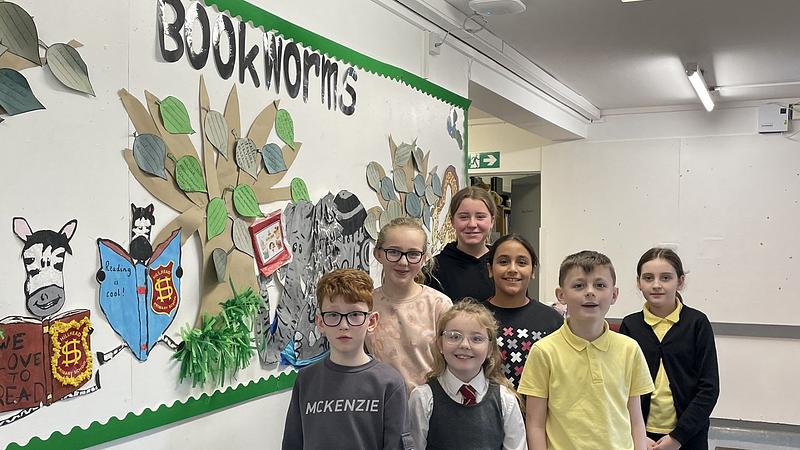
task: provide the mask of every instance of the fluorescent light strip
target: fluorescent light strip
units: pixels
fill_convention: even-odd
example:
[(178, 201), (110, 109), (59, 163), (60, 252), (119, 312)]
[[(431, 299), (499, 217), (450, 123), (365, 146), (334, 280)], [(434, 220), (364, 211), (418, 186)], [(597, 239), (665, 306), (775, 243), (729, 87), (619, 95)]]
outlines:
[(699, 69), (696, 66), (687, 71), (689, 80), (696, 93), (706, 110), (710, 112), (714, 109), (714, 103), (710, 96), (708, 88)]

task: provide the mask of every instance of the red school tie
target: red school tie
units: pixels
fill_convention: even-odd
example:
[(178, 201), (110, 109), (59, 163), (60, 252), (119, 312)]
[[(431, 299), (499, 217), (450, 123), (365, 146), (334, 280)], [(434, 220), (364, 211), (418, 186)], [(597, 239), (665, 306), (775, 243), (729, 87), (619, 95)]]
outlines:
[(461, 404), (468, 406), (476, 404), (476, 392), (475, 388), (468, 384), (464, 384), (459, 388), (458, 392), (462, 394), (463, 399)]

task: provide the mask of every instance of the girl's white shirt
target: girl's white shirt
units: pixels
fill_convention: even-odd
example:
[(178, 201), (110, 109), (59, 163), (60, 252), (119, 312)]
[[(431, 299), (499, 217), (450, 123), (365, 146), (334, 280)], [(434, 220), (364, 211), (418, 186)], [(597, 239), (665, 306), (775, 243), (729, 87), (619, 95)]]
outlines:
[[(500, 386), (500, 391), (504, 433), (503, 450), (527, 450), (525, 426), (520, 408), (515, 396), (506, 386)], [(418, 385), (412, 392), (409, 401), (409, 412), (411, 417), (412, 433), (417, 449), (427, 449), (427, 436), (429, 428), (429, 422), (433, 409), (433, 395), (430, 386), (426, 384)], [(452, 400), (462, 404), (463, 397), (458, 391), (464, 383), (447, 369), (437, 380), (445, 392)], [(476, 391), (476, 400), (479, 404), (487, 393), (489, 388), (489, 383), (482, 370), (469, 383)]]

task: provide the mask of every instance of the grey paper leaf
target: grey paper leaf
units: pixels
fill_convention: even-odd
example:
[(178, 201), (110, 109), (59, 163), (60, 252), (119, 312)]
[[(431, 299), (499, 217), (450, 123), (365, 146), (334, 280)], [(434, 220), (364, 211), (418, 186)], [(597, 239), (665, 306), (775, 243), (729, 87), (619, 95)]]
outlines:
[(206, 134), (206, 137), (215, 149), (226, 159), (228, 158), (227, 154), (228, 142), (228, 126), (224, 117), (220, 112), (213, 110), (209, 110), (205, 117), (204, 124), (204, 130)]
[[(6, 52), (8, 48), (1, 44), (0, 45), (0, 56), (2, 56), (2, 54)], [(0, 0), (1, 1), (3, 0)]]
[(249, 224), (237, 216), (234, 220), (232, 228), (232, 238), (235, 248), (244, 253), (252, 257), (254, 255), (252, 247), (252, 243), (249, 232)]
[(398, 200), (390, 200), (387, 207), (388, 219), (390, 221), (405, 215), (403, 207)]
[(378, 208), (372, 210), (368, 213), (364, 223), (364, 225), (367, 232), (373, 240), (377, 240), (379, 231), (379, 223), (380, 217), (382, 210)]
[(47, 65), (55, 77), (59, 81), (65, 86), (71, 89), (94, 96), (95, 94), (88, 75), (88, 69), (77, 50), (66, 44), (60, 43), (56, 43), (47, 48), (46, 55)]
[(456, 130), (455, 131), (455, 137), (454, 137), (458, 145), (460, 150), (463, 150), (463, 139), (461, 134), (460, 131)]
[(422, 206), (420, 203), (419, 197), (413, 194), (408, 194), (410, 195), (406, 195), (405, 202), (405, 206), (406, 212), (410, 217), (417, 218), (421, 217), (422, 211)]
[(433, 206), (438, 202), (439, 198), (433, 191), (433, 189), (430, 185), (426, 189), (425, 195), (427, 202), (430, 206)]
[(405, 171), (401, 168), (396, 168), (393, 173), (394, 183), (396, 190), (400, 192), (407, 193), (411, 190), (408, 184)]
[(225, 282), (225, 277), (227, 269), (227, 254), (224, 249), (217, 248), (212, 251), (212, 257), (216, 274), (217, 280), (220, 284), (221, 283)]
[(30, 86), (24, 76), (15, 70), (8, 68), (0, 69), (0, 106), (10, 115), (14, 115), (29, 112), (35, 110), (44, 109), (44, 107), (36, 98), (31, 90)]
[(408, 162), (411, 157), (414, 147), (414, 146), (404, 143), (397, 147), (395, 154), (394, 166), (403, 166)]
[(140, 134), (135, 137), (133, 148), (133, 156), (138, 166), (142, 171), (166, 180), (167, 178), (165, 169), (166, 151), (166, 146), (163, 140), (158, 136), (151, 134)]
[(421, 174), (417, 174), (414, 179), (413, 182), (414, 186), (414, 190), (417, 195), (424, 196), (426, 187), (424, 178)]
[(243, 170), (255, 179), (257, 178), (258, 164), (257, 157), (259, 153), (256, 144), (249, 138), (241, 138), (236, 141), (235, 156), (236, 164)]
[(433, 192), (437, 197), (441, 197), (442, 195), (442, 185), (440, 177), (434, 172), (432, 173), (431, 174), (431, 186), (433, 190)]
[(415, 147), (413, 151), (413, 158), (414, 164), (416, 168), (419, 171), (423, 171), (422, 167), (424, 160), (424, 155), (423, 151), (419, 147)]
[(388, 201), (396, 198), (396, 196), (394, 184), (389, 177), (384, 177), (381, 181), (381, 195), (384, 200)]
[(431, 207), (423, 207), (422, 209), (422, 213), (423, 225), (430, 231), (432, 231), (431, 228), (430, 224), (431, 220)]
[(261, 148), (261, 152), (262, 158), (266, 169), (269, 174), (273, 174), (289, 170), (286, 166), (281, 147), (274, 143), (270, 143)]
[(4, 2), (0, 4), (0, 42), (7, 47), (10, 52), (27, 60), (39, 66), (41, 64), (38, 47), (38, 34), (33, 19), (26, 11), (16, 4), (8, 2)]
[(366, 172), (368, 185), (375, 191), (378, 192), (381, 187), (381, 179), (384, 173), (382, 168), (378, 162), (372, 161), (367, 166)]
[(382, 210), (379, 219), (379, 225), (380, 229), (383, 229), (390, 221), (389, 215), (387, 211), (386, 210)]

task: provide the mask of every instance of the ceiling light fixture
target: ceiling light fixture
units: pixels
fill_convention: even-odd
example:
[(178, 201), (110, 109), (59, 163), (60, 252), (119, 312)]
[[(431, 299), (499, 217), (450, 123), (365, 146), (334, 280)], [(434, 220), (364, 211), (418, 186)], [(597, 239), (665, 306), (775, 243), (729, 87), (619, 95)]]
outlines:
[(686, 74), (691, 84), (706, 110), (710, 112), (714, 109), (714, 103), (710, 95), (708, 88), (698, 64), (694, 63), (686, 64), (685, 71), (686, 69)]

